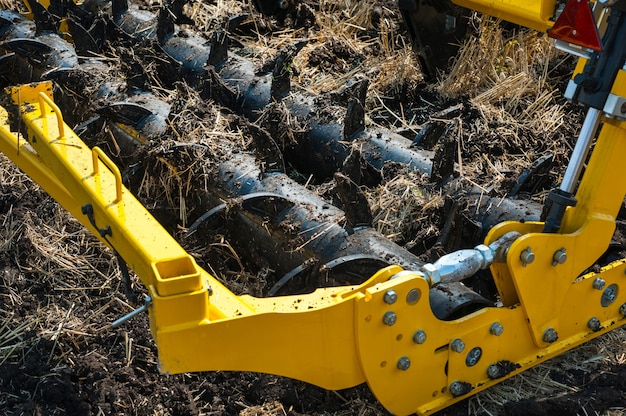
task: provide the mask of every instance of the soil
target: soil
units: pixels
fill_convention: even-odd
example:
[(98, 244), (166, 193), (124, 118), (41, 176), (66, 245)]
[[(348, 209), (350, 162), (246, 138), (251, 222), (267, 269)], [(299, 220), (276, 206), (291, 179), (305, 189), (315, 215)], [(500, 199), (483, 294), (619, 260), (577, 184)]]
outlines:
[[(114, 255), (2, 155), (0, 178), (0, 391), (0, 414), (13, 415), (387, 415), (365, 384), (341, 391), (329, 391), (295, 380), (259, 373), (219, 372), (168, 375), (160, 374), (147, 316), (143, 314), (115, 329), (109, 323), (139, 306), (125, 297), (122, 274)], [(351, 2), (338, 2), (322, 15), (314, 2), (304, 2), (303, 9), (288, 8), (290, 14), (275, 18), (261, 16), (248, 6), (239, 5), (196, 24), (197, 29), (223, 26), (223, 18), (245, 10), (254, 15), (232, 34), (240, 53), (250, 52), (250, 37), (269, 49), (255, 56), (260, 66), (286, 42), (281, 36), (304, 37), (318, 40), (294, 60), (293, 81), (313, 93), (333, 92), (356, 72), (364, 72), (373, 85), (366, 101), (367, 123), (381, 125), (416, 141), (416, 146), (436, 151), (437, 174), (433, 180), (406, 172), (406, 168), (390, 162), (365, 188), (378, 230), (427, 262), (449, 251), (477, 244), (482, 236), (475, 232), (465, 208), (440, 196), (438, 184), (459, 175), (486, 189), (489, 196), (505, 197), (517, 186), (521, 196), (542, 202), (548, 189), (556, 184), (568, 155), (571, 138), (580, 124), (580, 112), (557, 97), (550, 102), (565, 119), (559, 128), (550, 129), (546, 120), (534, 124), (527, 111), (528, 101), (504, 96), (480, 103), (481, 94), (444, 92), (443, 81), (424, 81), (394, 1), (371, 1), (364, 18), (356, 21), (362, 10)], [(276, 104), (268, 114), (275, 143), (264, 132), (227, 108), (200, 100), (195, 92), (174, 77), (165, 59), (148, 61), (159, 53), (151, 44), (131, 45), (127, 39), (106, 51), (109, 60), (124, 62), (118, 70), (134, 88), (148, 89), (170, 103), (177, 118), (170, 120), (166, 135), (139, 147), (133, 155), (118, 154), (105, 124), (89, 124), (89, 144), (102, 144), (124, 169), (129, 186), (149, 209), (211, 273), (229, 284), (233, 291), (259, 296), (265, 294), (278, 274), (261, 255), (241, 259), (228, 232), (215, 225), (213, 233), (190, 239), (181, 238), (190, 218), (198, 218), (206, 209), (205, 188), (215, 173), (215, 161), (262, 146), (264, 169), (276, 169), (275, 147), (286, 148), (304, 127)], [(489, 392), (465, 400), (437, 414), (441, 416), (476, 414), (540, 415), (617, 414), (626, 408), (626, 363), (623, 346), (624, 330), (618, 330), (504, 383), (503, 391), (515, 391), (501, 400), (490, 399)], [(286, 165), (290, 177), (332, 200), (336, 187)], [(552, 57), (550, 85), (561, 87), (569, 76), (572, 60)], [(357, 29), (354, 40), (322, 31), (329, 16)], [(399, 214), (390, 230), (376, 216), (393, 211), (383, 201), (408, 208)], [(86, 121), (94, 102), (69, 108), (74, 126)], [(554, 152), (552, 160), (520, 184), (519, 177), (547, 152)], [(209, 143), (184, 145), (185, 134), (213, 135), (220, 136)], [(146, 291), (131, 272), (132, 290), (142, 299)], [(337, 102), (328, 102), (327, 119), (338, 119)], [(445, 134), (415, 139), (428, 126)], [(624, 241), (617, 241), (611, 259), (624, 254)], [(297, 234), (296, 224), (280, 224), (286, 234)], [(465, 71), (475, 85), (486, 82), (480, 75)], [(406, 192), (416, 195), (417, 207), (408, 207)], [(203, 7), (218, 7), (220, 2), (208, 2)], [(381, 189), (386, 188), (385, 198), (378, 198)], [(154, 5), (145, 3), (141, 7), (154, 10)], [(544, 390), (549, 381), (557, 388)], [(141, 162), (141, 171), (131, 169)], [(277, 43), (268, 47), (267, 38)]]

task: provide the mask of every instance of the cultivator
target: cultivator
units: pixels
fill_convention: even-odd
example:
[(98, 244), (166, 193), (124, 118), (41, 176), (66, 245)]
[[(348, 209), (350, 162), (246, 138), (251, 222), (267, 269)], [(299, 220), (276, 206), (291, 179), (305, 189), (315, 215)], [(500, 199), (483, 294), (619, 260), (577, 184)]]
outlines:
[[(597, 48), (579, 33), (589, 33), (588, 18), (597, 31), (590, 4), (569, 2), (564, 8), (546, 1), (528, 11), (504, 7), (499, 16), (542, 30), (554, 25), (552, 36), (582, 57), (565, 95), (591, 108), (560, 188), (551, 194), (546, 220), (540, 221), (540, 206), (507, 198), (492, 206), (489, 217), (479, 209), (474, 215), (490, 230), (482, 245), (448, 254), (428, 264), (372, 229), (372, 216), (359, 186), (379, 183), (382, 169), (392, 163), (427, 176), (439, 187), (457, 188), (451, 163), (435, 163), (438, 154), (415, 147), (427, 131), (412, 140), (385, 129), (365, 125), (366, 80), (358, 79), (326, 97), (313, 95), (291, 85), (288, 68), (303, 44), (289, 45), (260, 73), (251, 62), (229, 50), (229, 34), (242, 18), (236, 18), (208, 37), (177, 27), (184, 19), (180, 2), (162, 8), (157, 16), (120, 0), (90, 9), (70, 2), (28, 3), (31, 20), (14, 11), (0, 10), (0, 78), (8, 89), (2, 101), (0, 147), (7, 155), (119, 256), (123, 271), (128, 263), (147, 289), (146, 303), (163, 373), (221, 370), (266, 372), (300, 379), (328, 389), (343, 389), (366, 381), (380, 402), (394, 414), (431, 413), (623, 324), (626, 311), (626, 292), (621, 288), (626, 262), (623, 258), (589, 271), (609, 246), (626, 187), (621, 161), (626, 113), (626, 1), (620, 0), (595, 5), (603, 36)], [(97, 57), (107, 42), (149, 48), (165, 88), (183, 80), (205, 99), (210, 98), (257, 123), (244, 129), (253, 137), (254, 152), (241, 152), (227, 145), (227, 157), (214, 159), (215, 175), (199, 199), (202, 210), (188, 229), (188, 235), (210, 233), (215, 224), (227, 227), (236, 251), (246, 258), (263, 257), (277, 275), (264, 297), (238, 296), (206, 271), (165, 231), (122, 183), (142, 161), (122, 172), (99, 147), (89, 148), (65, 122), (70, 120), (85, 139), (106, 122), (122, 162), (147, 143), (160, 140), (171, 128), (172, 106), (148, 91), (146, 77), (123, 77)], [(334, 178), (337, 208), (286, 175), (286, 162), (321, 180)], [(497, 301), (479, 294), (462, 282), (489, 268), (496, 288)], [(299, 7), (293, 2), (256, 2), (265, 12), (287, 13)], [(285, 132), (293, 128), (282, 119), (295, 120), (300, 127), (292, 145), (285, 145)], [(493, 204), (469, 191), (460, 197), (484, 207)], [(584, 175), (579, 178), (598, 125), (602, 125)], [(284, 118), (258, 115), (268, 107)], [(492, 13), (481, 2), (464, 4)], [(556, 12), (566, 20), (550, 20)], [(87, 102), (99, 103), (93, 113)], [(521, 188), (530, 174), (517, 181)]]

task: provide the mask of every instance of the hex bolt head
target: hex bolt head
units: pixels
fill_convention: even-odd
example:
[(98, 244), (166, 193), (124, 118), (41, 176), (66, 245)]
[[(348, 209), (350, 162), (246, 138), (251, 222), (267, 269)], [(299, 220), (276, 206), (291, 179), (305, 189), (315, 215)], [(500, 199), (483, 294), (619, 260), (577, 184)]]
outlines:
[(552, 343), (558, 340), (558, 335), (557, 331), (553, 328), (549, 328), (544, 331), (543, 338), (542, 336), (544, 342), (548, 343)]
[(593, 282), (593, 288), (597, 290), (603, 290), (605, 286), (605, 282), (603, 278), (597, 277)]
[(403, 356), (399, 358), (397, 364), (397, 368), (403, 371), (407, 371), (409, 368), (411, 363), (409, 358), (405, 356)]
[(558, 264), (563, 264), (567, 261), (567, 256), (565, 248), (556, 251), (553, 256), (553, 260), (552, 265), (555, 266)]
[(455, 381), (450, 384), (449, 389), (449, 390), (453, 397), (457, 397), (463, 395), (465, 392), (465, 390), (462, 384), (463, 383), (457, 382), (459, 381)]
[(476, 347), (471, 349), (468, 353), (466, 357), (466, 365), (470, 367), (476, 365), (480, 359), (482, 355), (482, 350), (480, 347)]
[(385, 313), (383, 317), (383, 323), (386, 325), (390, 326), (394, 325), (397, 321), (397, 316), (393, 311), (389, 311)]
[(489, 330), (490, 334), (497, 336), (499, 336), (503, 333), (504, 329), (504, 327), (498, 322), (494, 322), (491, 326)]
[(487, 370), (487, 374), (490, 379), (496, 379), (501, 377), (501, 371), (500, 367), (496, 364), (492, 364), (488, 366)]
[(619, 309), (619, 312), (621, 315), (626, 317), (626, 303), (625, 303), (621, 305)]
[(426, 333), (422, 330), (418, 330), (414, 333), (413, 338), (413, 342), (417, 344), (424, 344), (426, 341), (427, 337)]
[(395, 290), (387, 290), (383, 296), (383, 298), (384, 302), (391, 305), (392, 304), (394, 304), (397, 300), (398, 296)]
[(520, 253), (520, 259), (522, 262), (522, 266), (525, 267), (529, 264), (533, 263), (535, 259), (535, 254), (532, 252), (530, 247), (528, 247)]
[(417, 289), (411, 289), (408, 293), (406, 297), (406, 299), (407, 303), (411, 305), (415, 304), (419, 301), (421, 294), (419, 290)]
[(593, 318), (589, 319), (588, 324), (587, 323), (588, 328), (594, 332), (596, 332), (600, 330), (601, 328), (601, 324), (598, 318), (592, 317)]
[(461, 339), (457, 338), (452, 341), (450, 346), (452, 350), (453, 351), (459, 353), (463, 352), (464, 348), (465, 350), (465, 345), (463, 341)]

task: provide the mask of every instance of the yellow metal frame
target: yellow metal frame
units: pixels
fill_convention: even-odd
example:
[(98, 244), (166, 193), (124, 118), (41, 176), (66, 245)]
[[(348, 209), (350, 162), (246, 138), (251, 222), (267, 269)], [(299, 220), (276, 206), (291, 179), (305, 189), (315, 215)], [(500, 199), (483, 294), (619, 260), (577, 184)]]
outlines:
[(460, 6), (486, 14), (500, 19), (543, 32), (545, 32), (554, 25), (554, 21), (552, 19), (555, 13), (556, 4), (556, 0), (452, 0), (452, 2)]
[[(626, 301), (626, 260), (614, 262), (597, 273), (582, 273), (601, 255), (611, 239), (618, 210), (626, 192), (626, 179), (621, 160), (626, 151), (626, 124), (606, 119), (577, 195), (578, 205), (567, 210), (560, 234), (541, 234), (543, 224), (507, 222), (496, 226), (487, 237), (487, 244), (512, 229), (523, 234), (509, 249), (506, 263), (493, 264), (492, 272), (505, 307), (486, 308), (455, 321), (439, 321), (430, 310), (428, 283), (414, 273), (401, 273), (397, 265), (384, 269), (360, 286), (318, 289), (312, 294), (264, 299), (235, 295), (199, 266), (159, 224), (122, 184), (119, 171), (100, 149), (89, 149), (63, 121), (61, 111), (53, 104), (51, 83), (41, 83), (9, 89), (9, 101), (0, 112), (0, 149), (105, 243), (117, 251), (137, 274), (153, 299), (149, 312), (152, 332), (158, 347), (161, 372), (172, 373), (214, 370), (240, 370), (272, 373), (302, 380), (330, 389), (343, 389), (366, 381), (381, 403), (394, 414), (431, 413), (625, 323), (623, 317)], [(505, 360), (512, 371), (495, 380), (488, 376), (489, 367)], [(535, 262), (524, 265), (519, 256), (527, 248), (535, 252)], [(482, 353), (476, 365), (468, 365), (468, 354), (479, 347)], [(382, 299), (390, 288), (398, 293), (398, 301), (390, 305)], [(21, 117), (25, 132), (11, 130), (11, 118)], [(553, 254), (560, 250), (567, 252), (567, 261), (562, 264), (553, 261)], [(390, 311), (398, 317), (394, 325), (385, 325), (382, 317)], [(544, 341), (547, 330), (558, 335), (558, 340)], [(450, 385), (467, 387), (463, 392), (450, 391)], [(458, 338), (466, 346), (461, 352), (454, 344)], [(413, 337), (418, 330), (426, 337), (418, 341)], [(589, 327), (593, 317), (600, 325)], [(494, 323), (504, 330), (494, 332)]]

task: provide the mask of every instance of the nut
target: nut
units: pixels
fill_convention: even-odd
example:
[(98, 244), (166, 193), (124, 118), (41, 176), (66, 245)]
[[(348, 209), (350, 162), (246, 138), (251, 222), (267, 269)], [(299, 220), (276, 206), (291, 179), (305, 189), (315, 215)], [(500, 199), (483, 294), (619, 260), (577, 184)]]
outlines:
[(409, 369), (411, 363), (409, 358), (405, 356), (403, 356), (399, 358), (397, 364), (397, 368), (403, 371), (405, 371)]
[(502, 325), (498, 322), (494, 322), (491, 326), (489, 330), (490, 334), (497, 336), (499, 336), (503, 333), (504, 329)]
[(461, 339), (457, 338), (452, 341), (450, 346), (451, 350), (457, 352), (457, 353), (461, 353), (465, 348), (465, 344), (464, 343)]
[(558, 335), (557, 331), (553, 328), (549, 328), (544, 331), (543, 337), (543, 341), (547, 343), (552, 343), (558, 340)]
[(422, 344), (426, 342), (427, 337), (426, 333), (422, 330), (418, 330), (414, 333), (413, 338), (413, 342), (417, 344)]
[(383, 297), (384, 302), (388, 304), (394, 304), (397, 300), (398, 297), (396, 291), (391, 289), (391, 290), (386, 291)]
[(601, 324), (598, 318), (592, 317), (588, 322), (588, 328), (595, 332), (599, 331), (601, 328)]
[(397, 316), (393, 311), (389, 311), (385, 313), (383, 317), (383, 323), (386, 325), (390, 326), (394, 325), (397, 321)]

